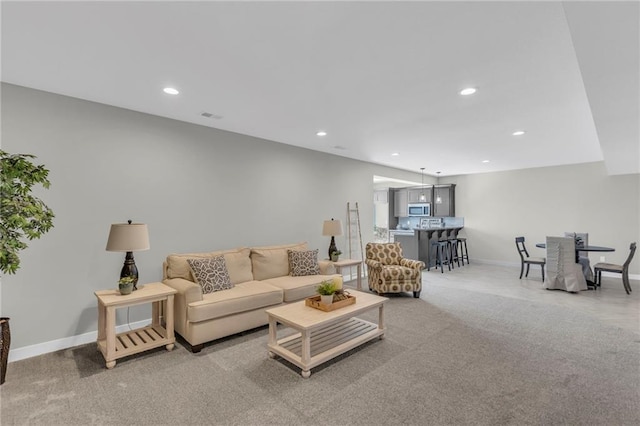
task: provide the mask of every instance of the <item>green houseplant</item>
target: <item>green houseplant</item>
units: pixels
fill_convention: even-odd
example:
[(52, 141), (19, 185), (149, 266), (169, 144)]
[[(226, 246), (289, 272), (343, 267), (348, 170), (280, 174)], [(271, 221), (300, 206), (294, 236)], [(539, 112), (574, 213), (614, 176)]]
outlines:
[(328, 305), (333, 303), (333, 299), (334, 295), (338, 289), (337, 285), (335, 284), (333, 280), (324, 280), (319, 285), (316, 290), (320, 294), (322, 303)]
[(31, 160), (36, 156), (25, 154), (9, 154), (4, 151), (0, 151), (0, 215), (2, 219), (0, 223), (0, 271), (6, 274), (15, 274), (20, 266), (19, 252), (28, 247), (25, 241), (39, 238), (53, 227), (54, 213), (40, 199), (32, 195), (32, 190), (35, 185), (40, 184), (45, 188), (49, 188), (48, 171), (43, 165), (34, 165)]
[(343, 253), (339, 250), (333, 250), (331, 254), (331, 261), (336, 262), (339, 260), (339, 256)]
[(133, 289), (134, 283), (136, 280), (135, 276), (124, 276), (126, 277), (121, 277), (118, 282), (118, 284), (119, 290), (122, 295), (126, 295), (132, 293)]
[[(54, 213), (40, 199), (32, 195), (32, 190), (35, 185), (40, 184), (45, 188), (49, 188), (48, 171), (43, 165), (36, 165), (31, 161), (35, 156), (28, 154), (10, 154), (0, 149), (0, 272), (7, 274), (15, 274), (20, 266), (19, 252), (27, 248), (25, 239), (30, 240), (39, 238), (53, 227)], [(10, 337), (9, 318), (3, 317), (0, 321), (0, 384), (4, 384), (10, 343)]]

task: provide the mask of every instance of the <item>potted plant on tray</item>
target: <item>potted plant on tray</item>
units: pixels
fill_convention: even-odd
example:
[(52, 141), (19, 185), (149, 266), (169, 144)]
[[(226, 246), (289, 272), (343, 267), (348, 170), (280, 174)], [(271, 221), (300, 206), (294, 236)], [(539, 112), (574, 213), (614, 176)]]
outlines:
[(338, 289), (337, 285), (335, 284), (333, 280), (323, 280), (317, 288), (317, 292), (321, 295), (321, 302), (326, 305), (329, 305), (333, 303), (333, 299), (334, 295)]
[(331, 254), (331, 261), (336, 262), (339, 260), (339, 256), (343, 253), (339, 250), (334, 250)]

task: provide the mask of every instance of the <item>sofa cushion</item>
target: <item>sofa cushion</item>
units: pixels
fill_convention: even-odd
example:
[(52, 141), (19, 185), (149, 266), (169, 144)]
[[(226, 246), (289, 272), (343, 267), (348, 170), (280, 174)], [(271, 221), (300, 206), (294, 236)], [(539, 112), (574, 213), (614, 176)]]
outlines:
[(318, 257), (318, 248), (313, 250), (300, 251), (294, 250), (288, 250), (288, 258), (290, 274), (292, 276), (296, 276), (319, 275)]
[(192, 273), (197, 282), (202, 288), (203, 295), (232, 288), (233, 285), (230, 280), (226, 265), (224, 255), (219, 255), (209, 258), (191, 258), (186, 260), (191, 268)]
[(198, 322), (226, 316), (270, 306), (282, 304), (283, 298), (283, 291), (279, 288), (264, 282), (252, 281), (236, 284), (233, 288), (204, 295), (202, 301), (193, 302), (188, 304), (187, 313), (187, 317), (190, 322)]
[(251, 248), (251, 260), (253, 271), (253, 279), (258, 280), (262, 280), (289, 275), (288, 250), (307, 250), (307, 242), (286, 245), (257, 247)]
[(248, 248), (244, 247), (240, 248), (220, 251), (199, 253), (172, 254), (167, 257), (166, 279), (181, 278), (194, 282), (195, 280), (188, 263), (186, 259), (193, 258), (210, 258), (219, 255), (224, 255), (227, 268), (231, 283), (234, 284), (253, 280), (251, 260), (249, 256), (252, 251)]
[(167, 257), (166, 262), (167, 266), (166, 271), (166, 279), (180, 278), (195, 282), (195, 279), (192, 274), (191, 269), (187, 261), (190, 258), (207, 258), (212, 257), (212, 253), (188, 253), (184, 254), (172, 254)]
[(284, 302), (291, 302), (300, 300), (317, 295), (316, 287), (324, 280), (328, 280), (336, 278), (339, 278), (339, 288), (342, 288), (342, 280), (340, 275), (313, 275), (293, 277), (289, 275), (265, 280), (264, 282), (276, 287), (281, 288), (284, 292)]

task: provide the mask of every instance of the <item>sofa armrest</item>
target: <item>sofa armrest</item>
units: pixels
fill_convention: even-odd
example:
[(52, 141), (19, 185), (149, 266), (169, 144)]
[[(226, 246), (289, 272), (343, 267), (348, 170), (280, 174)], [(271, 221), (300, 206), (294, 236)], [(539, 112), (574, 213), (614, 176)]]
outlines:
[(164, 284), (177, 290), (177, 292), (174, 296), (174, 324), (176, 332), (186, 338), (186, 330), (188, 321), (187, 314), (187, 308), (190, 303), (203, 300), (202, 290), (201, 286), (193, 282), (180, 278), (162, 280)]
[(191, 281), (186, 280), (181, 278), (174, 278), (172, 279), (166, 279), (162, 282), (178, 291), (177, 292), (176, 297), (182, 297), (185, 305), (197, 301), (203, 300), (202, 290), (201, 286)]
[(381, 262), (371, 259), (365, 259), (365, 264), (370, 267), (376, 269), (380, 271), (382, 270), (383, 265)]
[(321, 276), (322, 275), (329, 275), (336, 274), (336, 269), (334, 265), (331, 261), (327, 260), (319, 260), (318, 263), (319, 268)]
[(426, 266), (424, 262), (417, 260), (403, 258), (401, 259), (400, 260), (400, 265), (406, 267), (413, 269), (423, 270)]

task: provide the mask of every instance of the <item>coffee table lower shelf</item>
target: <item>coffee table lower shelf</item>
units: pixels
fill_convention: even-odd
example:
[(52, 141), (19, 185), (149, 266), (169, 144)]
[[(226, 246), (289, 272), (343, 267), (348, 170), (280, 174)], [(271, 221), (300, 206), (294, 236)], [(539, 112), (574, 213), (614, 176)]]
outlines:
[[(383, 338), (385, 330), (376, 324), (355, 317), (343, 322), (333, 324), (311, 331), (309, 337), (308, 349), (306, 349), (302, 333), (297, 333), (278, 340), (276, 344), (268, 344), (270, 358), (278, 355), (302, 369), (302, 376), (306, 378), (310, 377), (310, 369), (334, 358), (339, 355), (376, 338)], [(306, 357), (304, 353), (305, 349), (309, 352)]]

